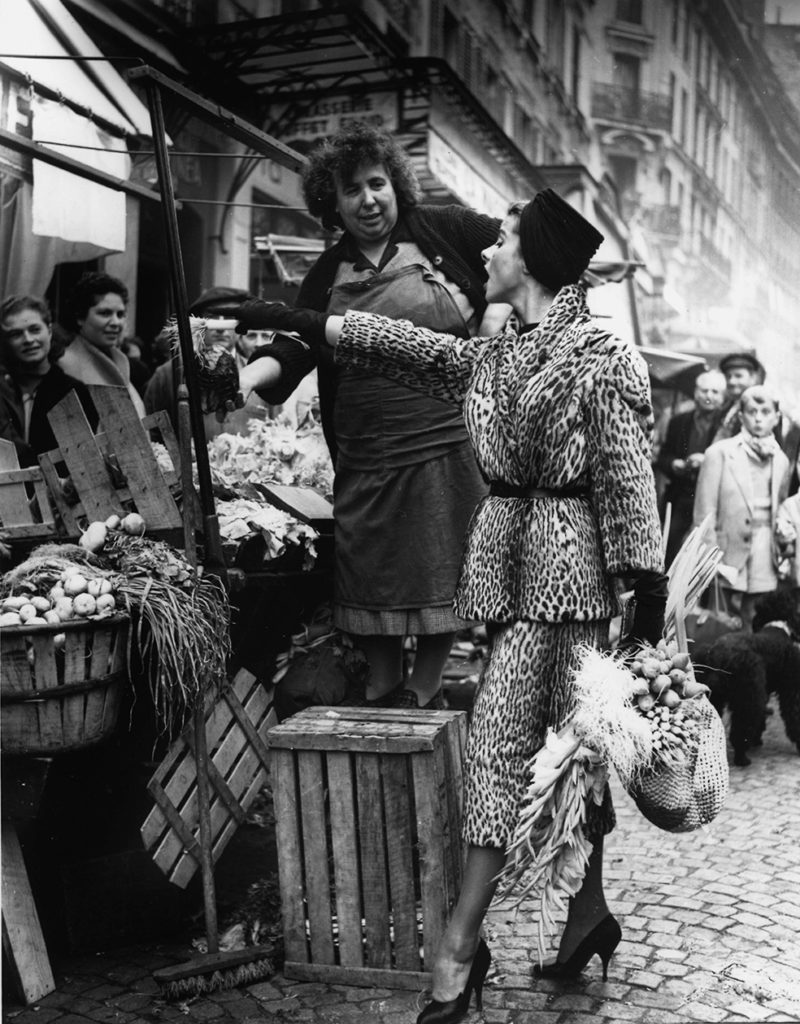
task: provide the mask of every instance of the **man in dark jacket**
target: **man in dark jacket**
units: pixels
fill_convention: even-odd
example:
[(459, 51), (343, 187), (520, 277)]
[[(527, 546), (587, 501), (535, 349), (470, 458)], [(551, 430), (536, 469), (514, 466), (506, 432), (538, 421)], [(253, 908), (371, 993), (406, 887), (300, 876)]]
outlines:
[(697, 377), (694, 393), (694, 409), (677, 414), (669, 421), (665, 441), (659, 453), (657, 467), (667, 476), (668, 482), (664, 495), (664, 503), (671, 506), (670, 524), (666, 551), (665, 564), (669, 566), (692, 525), (695, 488), (697, 478), (705, 453), (718, 427), (726, 391), (725, 375), (717, 371), (706, 371)]
[(0, 359), (4, 371), (0, 379), (0, 437), (15, 444), (21, 466), (37, 465), (37, 456), (58, 446), (46, 414), (71, 391), (75, 390), (91, 422), (96, 424), (96, 414), (85, 386), (50, 362), (53, 334), (52, 316), (46, 301), (35, 296), (11, 296), (0, 304)]

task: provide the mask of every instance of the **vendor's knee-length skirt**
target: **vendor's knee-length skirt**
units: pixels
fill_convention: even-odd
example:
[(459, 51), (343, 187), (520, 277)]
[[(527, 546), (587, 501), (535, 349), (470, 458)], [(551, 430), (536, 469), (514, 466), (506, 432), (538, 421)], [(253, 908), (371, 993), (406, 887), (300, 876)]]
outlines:
[[(576, 645), (607, 646), (609, 621), (599, 621), (558, 624), (521, 621), (505, 624), (493, 631), (489, 657), (475, 700), (466, 753), (465, 780), (464, 839), (470, 845), (505, 848), (514, 836), (521, 803), (530, 780), (525, 766), (544, 743), (548, 726), (557, 729), (568, 720), (574, 705), (574, 672), (578, 667)], [(587, 815), (586, 832), (590, 841), (612, 830), (616, 821), (608, 787), (602, 806), (592, 805)]]
[(334, 490), (335, 547), (334, 621), (339, 629), (361, 635), (420, 635), (452, 632), (466, 625), (452, 610), (469, 521), (488, 488), (480, 475), (470, 442), (465, 441), (441, 456), (407, 466), (387, 466), (366, 470), (337, 465)]

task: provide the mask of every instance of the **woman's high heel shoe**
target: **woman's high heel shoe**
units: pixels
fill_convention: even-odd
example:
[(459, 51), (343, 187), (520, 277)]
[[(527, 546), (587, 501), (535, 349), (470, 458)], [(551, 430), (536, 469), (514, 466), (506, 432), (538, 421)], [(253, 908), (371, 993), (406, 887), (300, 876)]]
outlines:
[(456, 1024), (464, 1019), (469, 1011), (469, 1007), (472, 991), (475, 991), (477, 1008), (482, 1010), (482, 987), (491, 962), (491, 953), (484, 940), (480, 939), (470, 970), (464, 991), (454, 999), (444, 1002), (432, 1000), (417, 1018), (417, 1024)]
[(534, 966), (534, 976), (546, 978), (571, 978), (577, 976), (589, 962), (593, 955), (597, 954), (601, 959), (603, 967), (603, 980), (606, 981), (608, 964), (621, 939), (621, 929), (615, 918), (609, 913), (585, 937), (566, 961), (561, 962), (557, 960), (551, 963)]

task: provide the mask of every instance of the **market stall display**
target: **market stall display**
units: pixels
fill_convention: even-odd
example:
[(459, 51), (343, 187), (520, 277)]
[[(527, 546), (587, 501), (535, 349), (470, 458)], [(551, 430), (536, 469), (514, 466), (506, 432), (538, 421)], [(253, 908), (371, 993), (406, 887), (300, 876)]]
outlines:
[(313, 488), (329, 498), (333, 491), (333, 468), (320, 426), (316, 423), (297, 429), (293, 428), (287, 416), (281, 415), (273, 420), (251, 419), (246, 435), (223, 434), (210, 441), (208, 447), (213, 482), (224, 487), (241, 490), (247, 496), (249, 486), (254, 484), (256, 491), (261, 484), (273, 483)]

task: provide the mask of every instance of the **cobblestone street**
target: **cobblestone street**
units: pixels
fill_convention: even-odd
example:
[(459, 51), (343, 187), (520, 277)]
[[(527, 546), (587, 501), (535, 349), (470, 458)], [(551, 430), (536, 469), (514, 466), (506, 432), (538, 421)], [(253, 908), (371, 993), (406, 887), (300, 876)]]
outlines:
[[(532, 907), (515, 913), (501, 906), (491, 910), (486, 935), (495, 960), (484, 993), (483, 1018), (475, 1011), (469, 1019), (494, 1024), (579, 1024), (632, 1021), (659, 1024), (679, 1022), (800, 1021), (800, 815), (796, 801), (800, 787), (800, 758), (786, 738), (777, 708), (770, 720), (763, 748), (755, 751), (751, 768), (732, 768), (730, 800), (716, 821), (702, 832), (675, 836), (658, 830), (644, 820), (624, 793), (614, 788), (619, 824), (607, 842), (606, 886), (610, 904), (623, 929), (623, 940), (609, 966), (609, 980), (602, 983), (599, 959), (594, 959), (579, 979), (572, 982), (532, 981), (536, 926)], [(18, 1024), (73, 1024), (90, 1021), (124, 1024), (179, 1020), (213, 1021), (223, 1024), (262, 1021), (413, 1024), (427, 994), (296, 982), (279, 974), (257, 984), (180, 1003), (161, 1000), (151, 972), (159, 966), (187, 959), (188, 949), (154, 944), (56, 962), (57, 990), (31, 1007), (6, 1006), (5, 1020)]]

